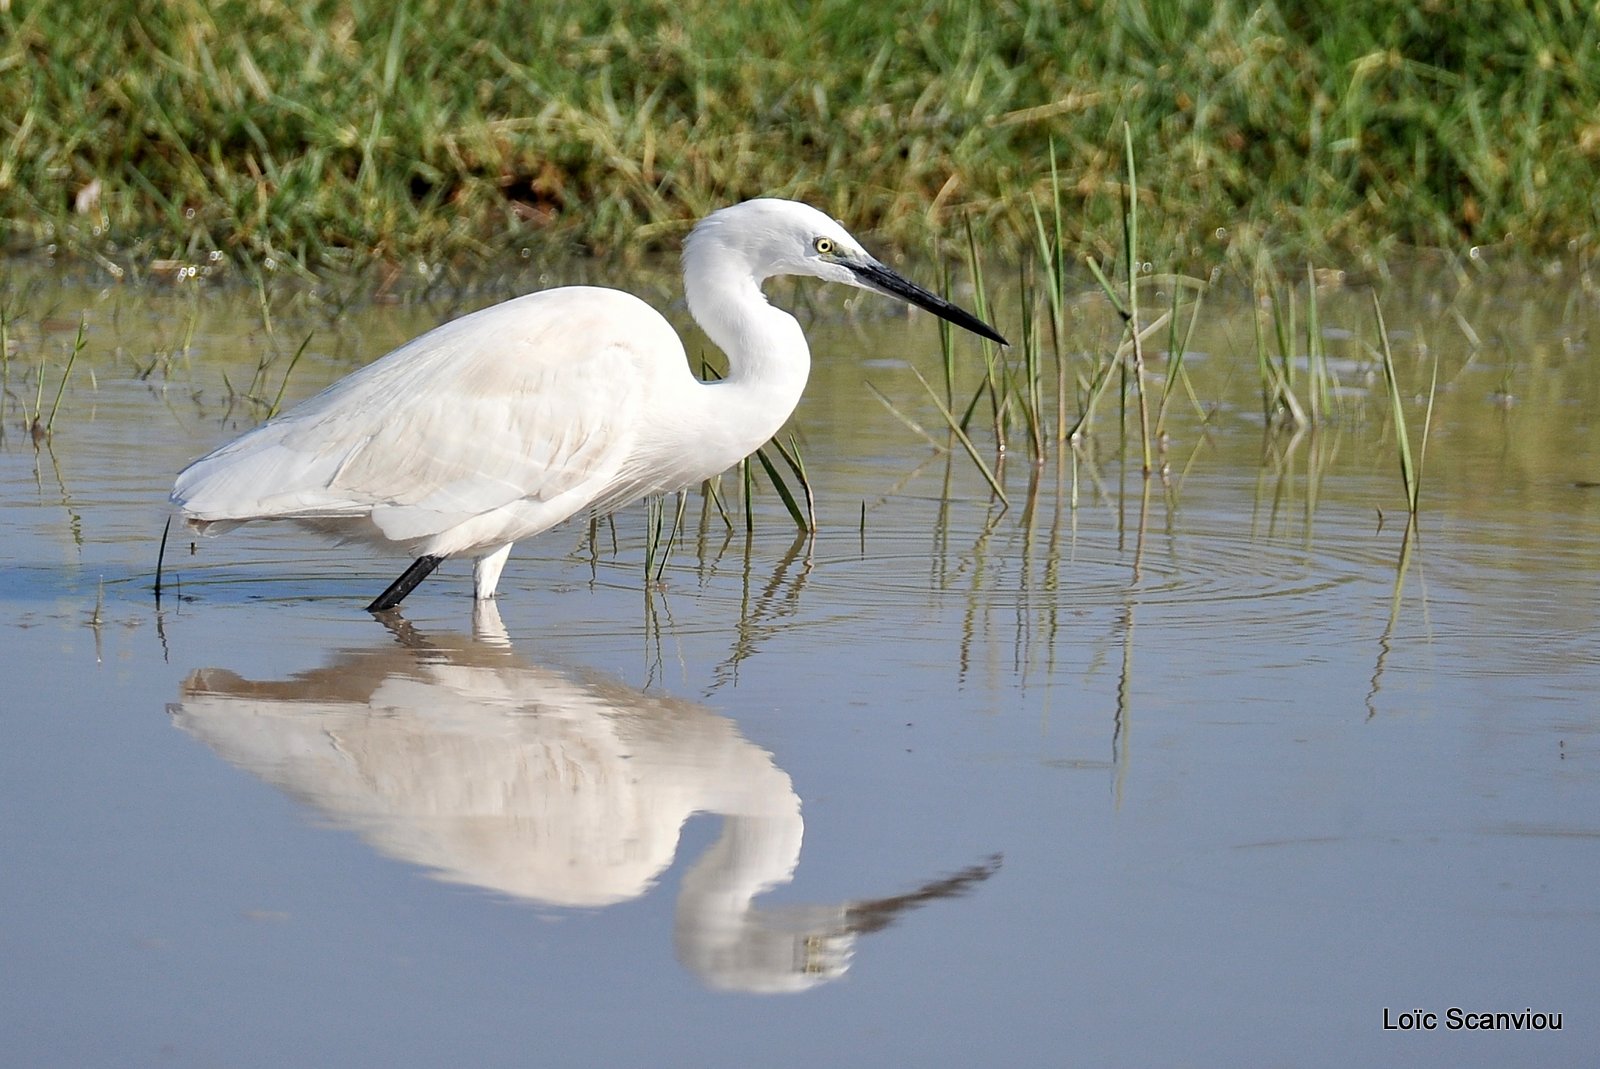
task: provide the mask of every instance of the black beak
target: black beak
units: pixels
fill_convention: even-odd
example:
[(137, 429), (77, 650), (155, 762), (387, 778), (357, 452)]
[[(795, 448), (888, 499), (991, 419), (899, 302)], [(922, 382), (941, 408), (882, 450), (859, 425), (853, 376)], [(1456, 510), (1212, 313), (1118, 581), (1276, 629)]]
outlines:
[(970, 313), (908, 280), (878, 261), (869, 258), (862, 261), (841, 261), (852, 271), (863, 286), (914, 305), (982, 337), (1002, 345), (1010, 344), (996, 330)]

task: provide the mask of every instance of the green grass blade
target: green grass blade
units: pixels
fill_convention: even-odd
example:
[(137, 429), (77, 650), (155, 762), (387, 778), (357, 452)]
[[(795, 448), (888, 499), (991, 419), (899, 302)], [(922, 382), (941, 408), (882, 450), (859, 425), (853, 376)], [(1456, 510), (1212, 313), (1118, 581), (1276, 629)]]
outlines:
[(85, 335), (86, 317), (81, 315), (72, 350), (70, 354), (55, 396), (49, 416), (45, 424), (45, 433), (47, 437), (53, 433), (53, 427), (67, 383), (77, 358), (86, 345)]
[(1380, 343), (1380, 350), (1394, 421), (1400, 469), (1410, 513), (1415, 516), (1417, 505), (1417, 479), (1391, 345), (1378, 296), (1374, 291), (1372, 301)]
[(806, 522), (801, 529), (809, 533), (814, 533), (817, 529), (814, 494), (806, 472), (796, 437), (791, 433), (787, 448), (780, 439), (774, 438), (771, 443), (777, 450), (798, 481), (805, 502)]
[[(758, 450), (754, 455), (772, 483), (776, 491), (798, 527), (802, 532), (808, 530), (808, 523), (805, 513), (800, 507), (795, 497), (763, 448)], [(747, 512), (749, 507), (747, 502)]]
[(265, 418), (271, 420), (278, 413), (289, 382), (290, 376), (306, 350), (315, 333), (307, 333), (307, 335), (292, 357), (281, 381), (277, 392)]
[(924, 439), (936, 450), (942, 451), (947, 447), (935, 439), (922, 425), (898, 408), (885, 394), (868, 380), (866, 387), (894, 417), (909, 429)]
[(912, 371), (927, 392), (952, 432), (973, 461), (995, 494), (1005, 507), (1009, 508), (1009, 500), (998, 480), (950, 411), (940, 400), (936, 391), (916, 369), (912, 367)]

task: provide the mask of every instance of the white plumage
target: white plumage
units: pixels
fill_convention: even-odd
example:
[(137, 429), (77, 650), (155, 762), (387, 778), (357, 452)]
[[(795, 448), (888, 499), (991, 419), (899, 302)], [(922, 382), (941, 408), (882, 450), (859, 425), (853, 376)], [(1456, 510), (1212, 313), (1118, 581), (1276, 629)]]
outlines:
[(724, 471), (765, 443), (793, 413), (809, 373), (809, 351), (797, 321), (767, 303), (759, 285), (774, 274), (808, 275), (868, 288), (912, 302), (994, 341), (1005, 341), (982, 321), (907, 281), (871, 257), (840, 225), (804, 204), (763, 198), (722, 209), (700, 222), (684, 245), (685, 290), (692, 316), (729, 358), (729, 373), (722, 382), (702, 383), (691, 374), (682, 343), (664, 317), (634, 296), (615, 290), (572, 286), (528, 294), (459, 318), (418, 337), (289, 411), (189, 465), (177, 478), (171, 498), (195, 528), (221, 530), (249, 520), (286, 519), (337, 537), (416, 557), (414, 565), (368, 608), (379, 612), (393, 607), (444, 558), (474, 557), (476, 598), (492, 597), (511, 545), (586, 510), (606, 511), (651, 494), (676, 490)]

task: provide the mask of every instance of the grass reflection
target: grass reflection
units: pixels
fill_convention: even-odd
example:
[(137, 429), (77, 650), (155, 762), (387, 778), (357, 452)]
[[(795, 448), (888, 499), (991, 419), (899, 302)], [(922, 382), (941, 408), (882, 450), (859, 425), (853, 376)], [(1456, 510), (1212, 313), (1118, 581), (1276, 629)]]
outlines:
[[(1413, 514), (1405, 526), (1396, 560), (1394, 579), (1389, 601), (1388, 617), (1377, 643), (1378, 649), (1366, 702), (1368, 720), (1376, 717), (1379, 710), (1379, 697), (1386, 665), (1393, 651), (1393, 641), (1397, 625), (1401, 618), (1405, 585), (1415, 548), (1420, 540), (1416, 518)], [(1427, 602), (1426, 585), (1419, 579), (1419, 618), (1426, 624)]]

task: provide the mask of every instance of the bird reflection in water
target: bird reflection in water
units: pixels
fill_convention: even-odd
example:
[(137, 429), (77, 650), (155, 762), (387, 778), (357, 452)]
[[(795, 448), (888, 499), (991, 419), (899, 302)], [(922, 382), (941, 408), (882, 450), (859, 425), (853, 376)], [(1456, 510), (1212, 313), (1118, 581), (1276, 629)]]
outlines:
[(895, 897), (811, 906), (757, 907), (756, 897), (793, 877), (804, 835), (799, 797), (770, 754), (743, 738), (733, 721), (693, 702), (638, 691), (611, 680), (573, 677), (525, 663), (512, 649), (492, 602), (482, 602), (475, 616), (475, 636), (424, 636), (398, 617), (390, 621), (395, 643), (339, 654), (330, 665), (275, 682), (254, 682), (217, 668), (192, 672), (170, 712), (176, 723), (226, 759), (291, 794), (387, 855), (423, 867), (438, 878), (552, 906), (601, 907), (643, 895), (674, 859), (682, 826), (696, 812), (722, 816), (720, 836), (684, 875), (675, 913), (675, 943), (680, 961), (712, 988), (773, 992), (802, 990), (844, 974), (859, 935), (881, 929), (910, 908), (964, 892), (997, 871), (998, 856)]

